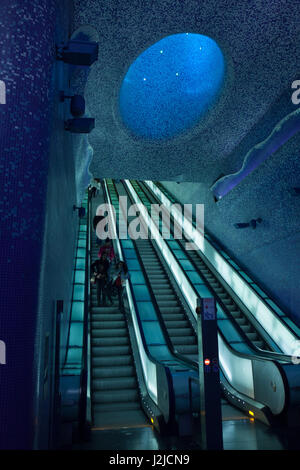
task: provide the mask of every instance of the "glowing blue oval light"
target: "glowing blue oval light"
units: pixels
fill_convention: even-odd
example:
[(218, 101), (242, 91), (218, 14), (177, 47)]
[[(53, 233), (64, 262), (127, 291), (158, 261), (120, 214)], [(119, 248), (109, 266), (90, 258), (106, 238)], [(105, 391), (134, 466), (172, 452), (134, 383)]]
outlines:
[(191, 128), (197, 124), (215, 102), (222, 88), (225, 72), (225, 61), (222, 51), (214, 40), (206, 36), (192, 33), (181, 33), (164, 38), (147, 49), (132, 63), (125, 77), (121, 86), (119, 101), (121, 115), (126, 127), (139, 137), (150, 139), (166, 139), (174, 137)]

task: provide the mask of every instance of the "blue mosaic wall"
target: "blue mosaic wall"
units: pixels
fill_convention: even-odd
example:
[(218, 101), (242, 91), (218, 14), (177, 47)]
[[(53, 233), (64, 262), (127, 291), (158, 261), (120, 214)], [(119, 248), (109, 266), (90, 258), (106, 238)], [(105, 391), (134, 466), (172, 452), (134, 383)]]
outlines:
[(34, 422), (33, 404), (34, 390), (33, 376), (35, 363), (34, 354), (38, 293), (47, 189), (47, 179), (49, 159), (49, 130), (51, 95), (50, 91), (51, 76), (55, 55), (54, 41), (56, 6), (55, 0), (2, 0), (0, 22), (0, 79), (6, 83), (6, 104), (0, 105), (0, 243), (1, 247), (0, 254), (0, 339), (6, 343), (7, 364), (0, 366), (0, 448), (28, 448), (32, 447)]

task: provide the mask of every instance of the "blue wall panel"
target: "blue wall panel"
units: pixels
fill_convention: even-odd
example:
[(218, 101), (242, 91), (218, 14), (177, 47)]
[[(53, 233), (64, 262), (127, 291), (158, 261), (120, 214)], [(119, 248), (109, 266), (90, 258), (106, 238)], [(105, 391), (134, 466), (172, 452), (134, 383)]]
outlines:
[[(55, 188), (53, 182), (58, 175), (50, 165), (52, 184), (48, 185), (49, 157), (54, 151), (53, 141), (50, 152), (50, 145), (53, 93), (53, 78), (55, 58), (55, 22), (60, 9), (54, 0), (2, 0), (0, 23), (0, 79), (6, 83), (6, 104), (0, 105), (0, 261), (0, 339), (6, 343), (7, 365), (0, 365), (0, 448), (31, 448), (33, 444), (34, 426), (40, 425), (34, 401), (36, 385), (37, 368), (43, 365), (39, 357), (35, 357), (35, 345), (40, 344), (36, 337), (37, 330), (42, 335), (41, 327), (37, 323), (39, 306), (41, 264), (43, 247), (48, 238), (44, 237), (45, 221), (45, 209), (49, 207), (49, 197)], [(46, 314), (53, 313), (53, 303)], [(72, 236), (68, 240), (72, 248)], [(70, 233), (74, 229), (70, 223)], [(38, 351), (39, 356), (45, 351)]]

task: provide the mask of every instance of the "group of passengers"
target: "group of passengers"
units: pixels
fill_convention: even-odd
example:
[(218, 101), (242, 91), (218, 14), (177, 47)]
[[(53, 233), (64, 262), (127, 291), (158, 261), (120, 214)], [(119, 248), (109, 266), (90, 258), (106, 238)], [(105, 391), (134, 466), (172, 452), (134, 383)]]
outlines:
[[(129, 277), (127, 265), (123, 260), (116, 261), (115, 254), (112, 242), (110, 238), (106, 238), (104, 242), (100, 247), (98, 254), (98, 259), (92, 263), (91, 267), (92, 275), (92, 282), (97, 284), (97, 296), (98, 306), (107, 306), (106, 299), (108, 298), (110, 305), (113, 305), (113, 296), (118, 295), (119, 308), (122, 312), (124, 310), (123, 297), (123, 291), (126, 281)], [(94, 220), (94, 230), (96, 225)]]

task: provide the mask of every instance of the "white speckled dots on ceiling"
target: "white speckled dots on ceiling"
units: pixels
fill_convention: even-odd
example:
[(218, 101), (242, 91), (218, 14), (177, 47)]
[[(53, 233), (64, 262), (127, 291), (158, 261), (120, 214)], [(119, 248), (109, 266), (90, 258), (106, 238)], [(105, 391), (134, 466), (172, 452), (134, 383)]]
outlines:
[[(96, 118), (96, 128), (88, 138), (94, 150), (94, 156), (90, 169), (96, 176), (131, 177), (153, 179), (183, 179), (189, 181), (203, 181), (204, 168), (214, 167), (216, 177), (221, 170), (223, 162), (262, 117), (284, 89), (288, 88), (295, 78), (300, 57), (300, 52), (296, 39), (300, 6), (298, 2), (289, 0), (285, 2), (275, 1), (262, 2), (258, 0), (247, 2), (226, 1), (168, 0), (146, 2), (139, 0), (75, 0), (75, 27), (88, 24), (95, 28), (99, 35), (99, 61), (93, 65), (85, 91), (89, 113)], [(143, 139), (136, 138), (127, 131), (120, 118), (118, 104), (119, 92), (124, 76), (135, 59), (150, 46), (168, 35), (180, 33), (186, 31), (207, 35), (216, 41), (223, 51), (227, 66), (227, 78), (223, 95), (206, 120), (188, 135), (166, 143), (145, 143)]]

